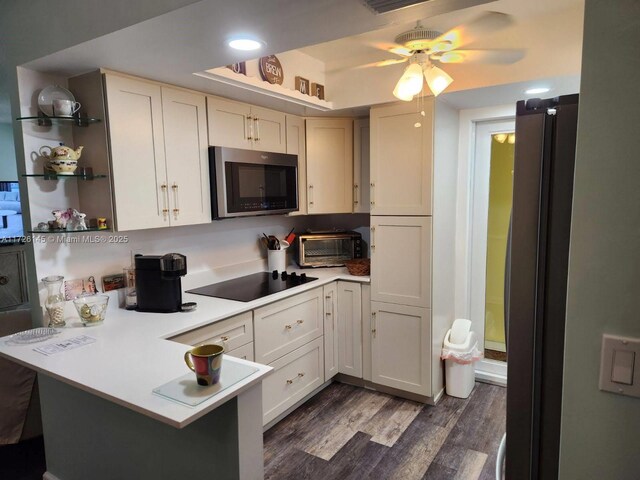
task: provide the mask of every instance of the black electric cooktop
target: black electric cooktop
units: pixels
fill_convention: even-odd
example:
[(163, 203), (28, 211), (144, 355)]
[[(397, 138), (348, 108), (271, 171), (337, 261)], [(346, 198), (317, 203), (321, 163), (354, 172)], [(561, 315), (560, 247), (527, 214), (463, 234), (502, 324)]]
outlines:
[(283, 272), (279, 273), (275, 271), (273, 273), (263, 272), (253, 274), (222, 282), (212, 284), (187, 291), (189, 293), (226, 299), (247, 302), (273, 294), (318, 279), (315, 277), (309, 277), (304, 273), (300, 274)]

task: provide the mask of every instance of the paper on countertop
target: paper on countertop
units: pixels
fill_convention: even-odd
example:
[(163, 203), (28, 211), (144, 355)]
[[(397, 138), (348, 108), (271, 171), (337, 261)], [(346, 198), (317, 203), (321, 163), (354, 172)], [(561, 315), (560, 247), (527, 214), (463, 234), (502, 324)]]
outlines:
[(41, 347), (34, 348), (33, 350), (44, 355), (48, 356), (73, 349), (96, 342), (96, 339), (85, 335), (73, 337), (65, 340), (45, 345)]

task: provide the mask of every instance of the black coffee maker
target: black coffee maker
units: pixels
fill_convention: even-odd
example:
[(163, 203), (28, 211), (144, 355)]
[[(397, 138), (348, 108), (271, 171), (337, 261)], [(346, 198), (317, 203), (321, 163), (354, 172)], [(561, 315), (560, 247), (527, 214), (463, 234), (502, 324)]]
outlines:
[(154, 255), (135, 255), (137, 306), (137, 311), (148, 312), (170, 313), (181, 311), (182, 299), (181, 277), (187, 274), (186, 256), (176, 253), (171, 253), (160, 256)]

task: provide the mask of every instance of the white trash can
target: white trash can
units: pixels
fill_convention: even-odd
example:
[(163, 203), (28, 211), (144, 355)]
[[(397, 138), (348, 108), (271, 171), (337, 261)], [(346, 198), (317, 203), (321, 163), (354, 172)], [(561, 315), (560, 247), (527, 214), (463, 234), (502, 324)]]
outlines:
[(482, 358), (482, 352), (478, 351), (475, 333), (470, 331), (471, 325), (471, 321), (464, 319), (456, 319), (451, 328), (445, 336), (441, 358), (445, 361), (445, 374), (446, 392), (448, 395), (460, 398), (468, 398), (475, 385), (475, 374), (474, 363)]

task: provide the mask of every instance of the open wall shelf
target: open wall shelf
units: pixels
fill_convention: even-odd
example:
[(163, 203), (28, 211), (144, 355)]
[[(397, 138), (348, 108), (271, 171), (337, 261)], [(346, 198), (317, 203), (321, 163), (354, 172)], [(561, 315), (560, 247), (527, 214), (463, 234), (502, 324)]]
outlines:
[(42, 174), (23, 174), (22, 177), (33, 178), (42, 178), (46, 180), (54, 180), (72, 178), (77, 178), (83, 180), (90, 180), (108, 178), (108, 175), (104, 174), (94, 174), (90, 175), (78, 174), (65, 175), (53, 173), (44, 173)]
[(17, 121), (26, 122), (32, 122), (37, 123), (38, 126), (51, 126), (54, 124), (69, 124), (81, 127), (86, 127), (92, 124), (101, 122), (102, 120), (98, 118), (85, 117), (79, 116), (71, 116), (65, 117), (38, 115), (40, 116), (29, 116), (16, 118)]

